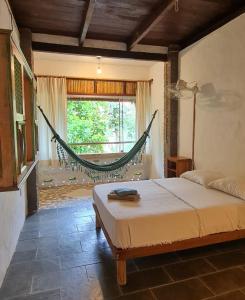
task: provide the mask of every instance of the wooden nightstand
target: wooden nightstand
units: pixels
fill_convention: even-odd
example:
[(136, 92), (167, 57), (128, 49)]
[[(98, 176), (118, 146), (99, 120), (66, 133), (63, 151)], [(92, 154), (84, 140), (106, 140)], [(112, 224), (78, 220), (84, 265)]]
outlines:
[(172, 156), (174, 157), (168, 157), (167, 162), (167, 177), (178, 177), (183, 173), (192, 169), (192, 160), (188, 158), (184, 157), (176, 156)]

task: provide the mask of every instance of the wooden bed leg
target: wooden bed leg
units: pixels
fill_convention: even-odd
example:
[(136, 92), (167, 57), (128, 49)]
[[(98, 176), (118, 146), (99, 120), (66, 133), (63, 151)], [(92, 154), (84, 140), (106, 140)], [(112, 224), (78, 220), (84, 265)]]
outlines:
[(122, 285), (126, 285), (127, 280), (126, 275), (126, 260), (122, 259), (118, 259), (117, 262), (117, 283), (122, 286)]
[(100, 220), (96, 212), (95, 217), (96, 215), (95, 219), (96, 217), (95, 223), (96, 221), (96, 229), (101, 229), (101, 225)]
[(95, 204), (93, 202), (93, 206), (95, 213), (95, 219), (96, 229), (101, 229), (101, 224), (100, 217), (98, 215), (97, 209)]

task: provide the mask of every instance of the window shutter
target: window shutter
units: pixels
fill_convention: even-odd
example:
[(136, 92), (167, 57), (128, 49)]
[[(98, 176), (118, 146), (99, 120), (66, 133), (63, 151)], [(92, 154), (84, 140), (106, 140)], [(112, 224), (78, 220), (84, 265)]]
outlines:
[(123, 81), (109, 80), (87, 79), (71, 78), (67, 78), (67, 95), (99, 95), (122, 96), (136, 96), (136, 82), (132, 81)]

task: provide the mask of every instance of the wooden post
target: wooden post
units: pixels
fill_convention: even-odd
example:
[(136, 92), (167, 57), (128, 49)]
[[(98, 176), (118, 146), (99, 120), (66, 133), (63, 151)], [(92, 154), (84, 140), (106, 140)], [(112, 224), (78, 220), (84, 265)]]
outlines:
[(28, 28), (21, 28), (20, 31), (20, 43), (21, 49), (32, 71), (33, 71), (33, 60), (32, 43), (32, 33), (30, 29)]
[(0, 177), (0, 189), (7, 189), (13, 187), (17, 182), (16, 167), (16, 163), (15, 159), (16, 155), (15, 147), (14, 132), (14, 117), (13, 113), (12, 90), (11, 65), (11, 60), (10, 51), (11, 47), (10, 38), (11, 30), (0, 30), (0, 72), (1, 76), (0, 85), (0, 145), (0, 158), (1, 162), (0, 164), (1, 168)]
[(170, 156), (177, 156), (178, 150), (178, 102), (173, 95), (172, 96), (168, 90), (169, 86), (177, 83), (179, 76), (179, 70), (178, 59), (180, 46), (176, 45), (171, 45), (168, 49), (168, 61), (166, 65), (165, 72), (165, 85), (166, 83), (165, 92), (164, 115), (164, 174), (167, 178), (167, 158)]
[(37, 169), (36, 171), (37, 166), (35, 166), (31, 172), (27, 179), (27, 191), (28, 209), (28, 215), (32, 215), (33, 214), (38, 210), (39, 204), (37, 188), (37, 182), (36, 175)]
[(127, 280), (126, 277), (126, 261), (127, 260), (118, 258), (117, 261), (117, 280), (118, 284), (122, 286), (122, 285), (126, 285)]

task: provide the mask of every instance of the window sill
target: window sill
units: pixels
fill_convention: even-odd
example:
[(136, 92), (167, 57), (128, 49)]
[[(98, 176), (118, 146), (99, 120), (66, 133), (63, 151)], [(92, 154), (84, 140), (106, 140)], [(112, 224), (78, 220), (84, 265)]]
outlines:
[(28, 162), (25, 166), (25, 167), (20, 175), (18, 176), (17, 183), (11, 186), (7, 187), (0, 187), (0, 192), (16, 191), (21, 189), (24, 184), (27, 180), (27, 179), (35, 166), (37, 165), (38, 161), (37, 155), (34, 161), (32, 161)]
[(81, 159), (92, 160), (99, 160), (103, 159), (107, 160), (108, 159), (112, 159), (119, 158), (125, 155), (127, 153), (125, 152), (118, 152), (116, 153), (109, 153), (93, 154), (80, 154), (79, 157), (83, 158)]

